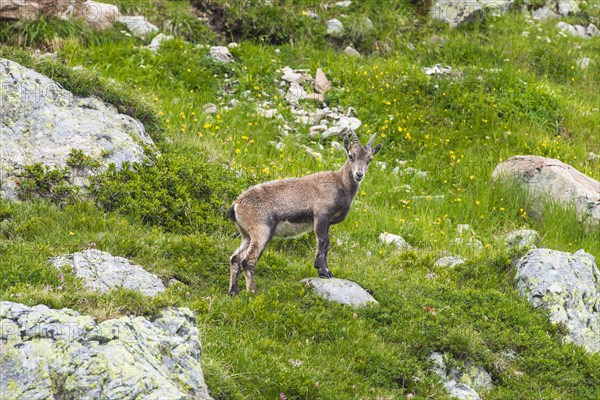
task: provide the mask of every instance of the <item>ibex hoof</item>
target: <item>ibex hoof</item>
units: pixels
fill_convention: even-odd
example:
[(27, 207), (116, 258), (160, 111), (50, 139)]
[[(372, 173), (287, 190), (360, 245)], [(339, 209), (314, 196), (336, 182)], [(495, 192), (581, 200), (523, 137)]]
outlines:
[(319, 277), (328, 279), (333, 277), (333, 275), (329, 269), (324, 269), (326, 270), (319, 269), (318, 276), (319, 274)]

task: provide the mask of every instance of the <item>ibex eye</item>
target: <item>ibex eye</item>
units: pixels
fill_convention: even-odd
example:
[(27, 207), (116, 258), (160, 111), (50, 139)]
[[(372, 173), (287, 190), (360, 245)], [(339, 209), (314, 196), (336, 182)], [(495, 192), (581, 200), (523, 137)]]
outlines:
[(349, 157), (349, 160), (353, 160), (355, 158), (351, 155), (347, 156)]

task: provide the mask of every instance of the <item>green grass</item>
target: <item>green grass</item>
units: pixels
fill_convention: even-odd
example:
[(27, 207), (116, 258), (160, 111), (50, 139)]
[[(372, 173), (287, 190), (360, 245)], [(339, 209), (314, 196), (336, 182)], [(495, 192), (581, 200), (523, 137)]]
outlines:
[[(592, 399), (600, 397), (600, 357), (588, 355), (576, 346), (560, 344), (566, 332), (518, 296), (514, 288), (513, 254), (499, 245), (500, 236), (521, 226), (538, 230), (544, 247), (573, 252), (581, 248), (600, 258), (600, 233), (577, 222), (574, 212), (547, 205), (543, 218), (533, 218), (530, 199), (521, 189), (489, 180), (495, 165), (515, 154), (534, 154), (557, 158), (600, 180), (599, 162), (586, 159), (589, 152), (600, 153), (600, 89), (600, 39), (562, 38), (551, 22), (532, 25), (517, 13), (498, 18), (487, 17), (472, 26), (451, 30), (416, 14), (410, 1), (354, 2), (348, 13), (349, 34), (333, 41), (324, 37), (321, 22), (305, 21), (301, 11), (315, 9), (323, 21), (339, 12), (319, 8), (315, 2), (294, 2), (272, 9), (248, 8), (258, 25), (217, 37), (192, 23), (187, 1), (119, 3), (122, 11), (147, 13), (151, 21), (182, 37), (164, 45), (156, 55), (141, 47), (145, 43), (118, 33), (122, 27), (100, 34), (68, 34), (57, 48), (58, 63), (29, 56), (29, 49), (4, 47), (0, 54), (44, 73), (79, 95), (97, 95), (144, 122), (162, 154), (151, 165), (137, 166), (135, 171), (103, 174), (92, 202), (56, 205), (40, 201), (17, 203), (0, 202), (0, 299), (76, 309), (103, 319), (125, 314), (149, 314), (163, 305), (189, 306), (197, 315), (203, 348), (203, 368), (215, 399), (279, 398), (282, 392), (289, 399), (394, 399), (413, 393), (416, 398), (448, 398), (429, 368), (428, 355), (433, 351), (448, 352), (457, 365), (469, 361), (483, 365), (493, 378), (495, 388), (481, 396), (488, 399)], [(384, 171), (374, 162), (347, 220), (331, 229), (330, 267), (336, 276), (354, 280), (373, 293), (381, 305), (357, 310), (326, 302), (298, 284), (301, 279), (313, 275), (314, 237), (272, 242), (256, 267), (259, 295), (227, 296), (229, 258), (238, 243), (234, 227), (225, 217), (225, 209), (236, 196), (252, 183), (339, 167), (346, 156), (329, 148), (331, 139), (320, 142), (308, 140), (308, 127), (297, 126), (279, 89), (280, 67), (309, 68), (323, 68), (335, 88), (327, 96), (328, 105), (354, 107), (363, 123), (357, 134), (364, 140), (375, 131), (385, 147), (375, 160), (388, 163)], [(100, 295), (86, 291), (68, 273), (62, 283), (47, 258), (93, 245), (100, 249), (135, 261), (167, 282), (171, 277), (181, 281), (153, 300), (122, 290)], [(232, 64), (222, 66), (210, 60), (202, 43), (227, 42), (232, 36), (241, 41)], [(457, 225), (467, 223), (485, 246), (481, 253), (451, 246)], [(270, 101), (297, 130), (288, 136), (279, 134), (279, 121), (257, 117), (255, 109), (264, 101)], [(380, 244), (377, 236), (383, 231), (400, 234), (418, 249), (403, 253)], [(455, 78), (425, 77), (420, 68), (443, 62), (462, 73)], [(451, 270), (432, 266), (444, 249), (468, 259), (466, 263)], [(399, 162), (428, 173), (426, 178), (392, 173)], [(29, 26), (21, 27), (25, 41), (11, 42), (19, 46), (39, 43)], [(350, 43), (366, 55), (362, 58), (347, 58), (338, 51)], [(366, 15), (374, 22), (374, 31), (366, 34), (356, 21)], [(202, 114), (202, 105), (211, 102), (220, 106), (217, 115)], [(301, 145), (307, 145), (323, 154), (322, 161), (311, 158)], [(576, 58), (591, 57), (587, 71), (576, 66)], [(298, 25), (291, 31), (275, 29), (289, 20)], [(266, 24), (274, 10), (280, 13), (277, 24)], [(576, 19), (598, 19), (597, 10)], [(240, 103), (226, 110), (232, 98)], [(231, 19), (244, 10), (232, 9)], [(270, 142), (283, 142), (279, 151)]]

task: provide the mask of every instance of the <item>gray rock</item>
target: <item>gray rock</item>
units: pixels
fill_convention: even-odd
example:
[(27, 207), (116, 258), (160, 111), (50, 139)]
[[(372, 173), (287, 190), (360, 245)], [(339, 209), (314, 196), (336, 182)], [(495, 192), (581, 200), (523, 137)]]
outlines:
[(466, 260), (460, 257), (452, 256), (446, 256), (438, 259), (434, 264), (434, 266), (439, 267), (444, 267), (453, 268), (458, 265), (464, 264)]
[(206, 114), (214, 114), (218, 113), (218, 106), (213, 103), (207, 103), (201, 108), (202, 112)]
[(314, 288), (315, 293), (329, 301), (337, 302), (338, 303), (358, 307), (370, 304), (379, 304), (369, 293), (356, 283), (348, 280), (333, 278), (328, 279), (316, 278), (308, 278), (301, 281), (305, 286)]
[(331, 89), (332, 85), (324, 73), (321, 68), (317, 68), (316, 75), (314, 84), (316, 92), (322, 94)]
[(544, 7), (539, 8), (533, 12), (533, 18), (540, 21), (544, 21), (550, 19), (554, 19), (559, 17), (553, 10), (546, 6), (542, 6)]
[(347, 46), (343, 51), (343, 54), (354, 57), (361, 57), (361, 54), (351, 46)]
[(588, 351), (596, 353), (600, 351), (600, 315), (597, 310), (600, 303), (600, 274), (593, 256), (580, 250), (574, 254), (541, 248), (531, 250), (523, 257), (515, 261), (517, 288), (521, 294), (536, 308), (541, 308), (549, 312), (551, 323), (564, 323), (569, 330), (569, 334), (566, 339), (580, 345)]
[(449, 23), (451, 27), (455, 27), (459, 25), (470, 21), (482, 13), (484, 9), (488, 9), (494, 14), (498, 15), (507, 12), (514, 0), (435, 0), (430, 10), (430, 15), (435, 19)]
[(0, 303), (0, 344), (2, 351), (0, 358), (0, 396), (3, 400), (68, 399), (210, 399), (200, 364), (201, 348), (193, 312), (185, 308), (170, 308), (163, 310), (151, 320), (141, 317), (125, 317), (98, 322), (91, 317), (82, 315), (70, 309), (54, 310), (42, 305), (31, 307), (6, 301)]
[(450, 75), (452, 72), (452, 68), (448, 66), (442, 66), (442, 64), (437, 64), (432, 67), (426, 67), (422, 69), (425, 74), (429, 76), (432, 75)]
[[(495, 179), (512, 179), (520, 183), (527, 190), (539, 200), (547, 199), (564, 206), (574, 206), (579, 218), (588, 222), (593, 225), (600, 223), (600, 182), (583, 174), (572, 167), (558, 160), (536, 156), (515, 156), (498, 165), (491, 176)], [(541, 201), (536, 201), (535, 211), (540, 214), (543, 210)]]
[(115, 257), (108, 253), (93, 249), (56, 257), (49, 261), (54, 267), (59, 268), (67, 266), (71, 266), (75, 276), (84, 280), (84, 286), (89, 289), (102, 293), (118, 287), (138, 291), (145, 295), (153, 297), (164, 291), (165, 287), (157, 276), (148, 272), (141, 267), (132, 263), (127, 259), (120, 257)]
[(120, 15), (117, 5), (107, 4), (87, 0), (75, 7), (73, 14), (74, 17), (81, 18), (93, 27), (99, 29), (107, 29), (112, 27)]
[(338, 1), (334, 4), (338, 7), (343, 8), (349, 8), (352, 3), (353, 2), (349, 0), (345, 0), (343, 1)]
[(307, 94), (305, 90), (299, 83), (295, 82), (291, 82), (290, 86), (286, 95), (286, 100), (291, 104), (297, 106), (299, 105), (299, 100), (306, 98)]
[(558, 9), (558, 13), (562, 16), (566, 16), (572, 13), (576, 13), (579, 12), (579, 6), (576, 0), (559, 0), (558, 3), (557, 7)]
[(286, 67), (283, 68), (283, 73), (282, 80), (283, 80), (289, 83), (295, 82), (298, 83), (302, 83), (305, 79), (304, 73), (302, 71), (298, 71), (286, 66)]
[(529, 248), (536, 247), (541, 241), (540, 235), (534, 230), (524, 229), (520, 229), (508, 233), (501, 239), (509, 248), (520, 249), (525, 249)]
[(583, 57), (576, 60), (576, 63), (579, 68), (583, 70), (587, 69), (590, 63), (591, 59), (587, 57)]
[(400, 248), (404, 250), (408, 250), (412, 249), (412, 247), (405, 239), (398, 235), (393, 234), (386, 232), (382, 232), (379, 237), (380, 240), (385, 244), (393, 244)]
[[(0, 195), (12, 199), (17, 199), (18, 176), (23, 170), (25, 166), (40, 163), (50, 167), (64, 167), (71, 151), (76, 148), (100, 163), (102, 170), (112, 163), (119, 167), (125, 162), (145, 162), (144, 146), (153, 146), (153, 142), (146, 133), (142, 124), (129, 116), (118, 113), (114, 107), (95, 98), (83, 98), (74, 95), (49, 78), (9, 60), (0, 59), (0, 85), (2, 89), (0, 104), (0, 113), (2, 120), (0, 127), (0, 180), (2, 184)], [(81, 180), (80, 184), (85, 185), (85, 180)]]
[(163, 42), (173, 40), (173, 36), (167, 35), (160, 33), (158, 35), (153, 38), (150, 44), (151, 45), (146, 46), (146, 49), (147, 48), (154, 52), (158, 50)]
[(593, 24), (589, 24), (587, 28), (580, 25), (572, 25), (567, 23), (563, 21), (561, 21), (556, 24), (556, 28), (557, 28), (566, 33), (572, 36), (578, 37), (587, 38), (598, 35), (598, 29)]
[(450, 244), (457, 247), (465, 247), (477, 252), (481, 251), (483, 249), (483, 245), (481, 241), (472, 237), (458, 237), (450, 241)]
[(482, 367), (466, 362), (464, 368), (448, 370), (446, 363), (447, 355), (435, 352), (433, 352), (429, 358), (432, 364), (430, 371), (440, 377), (446, 389), (451, 396), (458, 399), (467, 400), (478, 400), (480, 397), (476, 390), (488, 390), (493, 387), (491, 376)]
[(600, 36), (600, 29), (599, 29), (593, 24), (591, 23), (587, 26), (586, 31), (587, 35), (590, 36)]
[(335, 18), (334, 18), (327, 21), (326, 20), (327, 28), (327, 35), (334, 36), (338, 36), (342, 35), (344, 31), (344, 27), (341, 21)]
[(144, 16), (120, 16), (117, 21), (125, 24), (130, 31), (137, 37), (143, 39), (151, 34), (159, 31), (158, 27), (147, 21), (146, 21)]
[(233, 56), (229, 50), (228, 47), (224, 46), (212, 46), (209, 51), (209, 54), (212, 59), (216, 61), (224, 63), (228, 63), (233, 61)]

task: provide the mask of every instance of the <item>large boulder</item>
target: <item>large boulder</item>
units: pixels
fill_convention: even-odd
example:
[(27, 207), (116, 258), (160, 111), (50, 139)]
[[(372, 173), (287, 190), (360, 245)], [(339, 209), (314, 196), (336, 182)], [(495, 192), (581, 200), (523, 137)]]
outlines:
[(70, 309), (54, 310), (42, 304), (32, 307), (10, 302), (0, 302), (0, 399), (7, 400), (77, 399), (210, 399), (200, 364), (201, 348), (193, 312), (185, 308), (167, 308), (150, 320), (143, 317), (125, 317), (98, 322), (89, 316), (84, 316)]
[(142, 124), (128, 115), (118, 113), (115, 107), (96, 98), (85, 98), (74, 95), (49, 78), (9, 60), (0, 59), (0, 113), (2, 120), (0, 127), (0, 196), (13, 199), (17, 199), (18, 177), (25, 166), (40, 163), (47, 166), (64, 168), (73, 149), (79, 150), (99, 163), (102, 170), (112, 163), (119, 167), (126, 162), (145, 162), (144, 146), (153, 146), (152, 140), (146, 133)]
[(164, 291), (165, 288), (161, 280), (155, 275), (148, 272), (139, 266), (122, 257), (115, 257), (108, 253), (94, 249), (84, 250), (85, 251), (59, 256), (50, 260), (51, 264), (57, 268), (67, 267), (71, 267), (75, 276), (84, 280), (84, 286), (89, 289), (102, 293), (112, 289), (121, 287), (126, 289), (138, 291), (145, 295), (153, 297)]
[(581, 250), (574, 254), (542, 248), (531, 250), (523, 257), (515, 261), (517, 286), (521, 295), (528, 299), (531, 304), (549, 312), (551, 323), (564, 323), (569, 330), (568, 340), (580, 345), (590, 352), (600, 352), (600, 314), (598, 310), (600, 306), (600, 274), (593, 256)]
[[(494, 170), (492, 175), (493, 179), (506, 178), (513, 179), (524, 186), (530, 193), (541, 199), (547, 199), (565, 206), (573, 206), (581, 219), (596, 225), (600, 222), (600, 182), (578, 171), (574, 168), (555, 159), (529, 155), (527, 156), (515, 156), (500, 164)], [(542, 211), (539, 207), (534, 210), (538, 213)], [(537, 206), (543, 203), (536, 201)]]
[(378, 302), (364, 289), (356, 283), (348, 280), (335, 278), (326, 279), (320, 278), (308, 278), (301, 281), (306, 287), (311, 287), (314, 289), (315, 293), (327, 300), (347, 305), (358, 307), (370, 304), (378, 304)]

